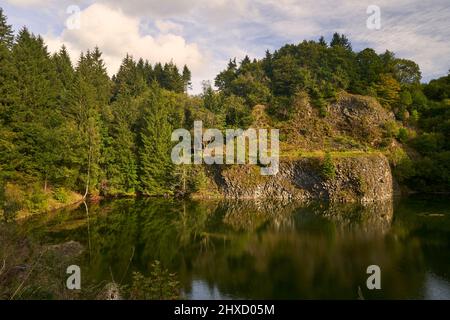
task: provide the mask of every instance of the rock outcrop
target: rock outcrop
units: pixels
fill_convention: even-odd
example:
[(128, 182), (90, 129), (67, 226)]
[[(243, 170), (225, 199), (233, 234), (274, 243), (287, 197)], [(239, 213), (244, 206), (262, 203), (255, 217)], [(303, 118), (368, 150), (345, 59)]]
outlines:
[(331, 147), (336, 150), (360, 149), (367, 147), (379, 147), (386, 133), (385, 124), (395, 122), (394, 114), (381, 106), (375, 98), (364, 96), (350, 94), (342, 92), (336, 96), (336, 101), (327, 106), (325, 114), (321, 115), (318, 109), (312, 105), (307, 95), (300, 95), (294, 102), (292, 119), (281, 127), (281, 133), (287, 136), (287, 140), (289, 144), (303, 150), (322, 150)]
[(317, 200), (325, 200), (333, 202), (352, 202), (367, 203), (391, 199), (393, 194), (393, 185), (391, 171), (387, 158), (379, 153), (334, 157), (333, 161), (335, 168), (335, 175), (332, 179), (325, 177), (322, 173), (322, 159), (317, 157), (300, 158), (296, 160), (281, 160), (278, 174), (271, 176), (261, 176), (258, 166), (245, 165), (223, 166), (217, 167), (214, 171), (214, 180), (220, 193), (226, 198), (247, 199), (266, 199), (295, 200), (306, 202)]

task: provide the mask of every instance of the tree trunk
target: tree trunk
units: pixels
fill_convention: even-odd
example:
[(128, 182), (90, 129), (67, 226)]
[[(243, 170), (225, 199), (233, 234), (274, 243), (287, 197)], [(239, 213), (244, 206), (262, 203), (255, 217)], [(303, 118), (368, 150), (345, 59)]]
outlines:
[(89, 149), (88, 160), (88, 164), (87, 177), (85, 193), (83, 197), (83, 199), (86, 199), (87, 196), (89, 191), (90, 177), (91, 161), (92, 155), (91, 157), (92, 150), (92, 146), (90, 145)]

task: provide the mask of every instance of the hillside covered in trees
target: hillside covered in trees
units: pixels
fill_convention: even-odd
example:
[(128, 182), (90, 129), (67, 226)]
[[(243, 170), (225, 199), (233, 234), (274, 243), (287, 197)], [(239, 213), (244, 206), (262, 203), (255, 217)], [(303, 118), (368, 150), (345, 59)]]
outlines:
[[(268, 51), (263, 59), (258, 60), (245, 57), (242, 61), (230, 60), (227, 67), (215, 79), (215, 89), (205, 81), (202, 95), (192, 96), (187, 94), (192, 74), (187, 65), (180, 69), (173, 63), (161, 64), (125, 56), (116, 75), (108, 77), (99, 47), (82, 54), (74, 66), (64, 46), (58, 53), (50, 54), (42, 38), (23, 28), (15, 36), (4, 13), (0, 10), (0, 207), (5, 217), (14, 216), (18, 211), (37, 212), (48, 209), (52, 203), (68, 203), (72, 197), (118, 196), (139, 194), (148, 196), (186, 194), (200, 190), (208, 181), (202, 166), (175, 166), (170, 160), (171, 132), (177, 128), (192, 128), (194, 120), (203, 120), (205, 127), (224, 128), (245, 128), (258, 122), (262, 113), (266, 124), (280, 129), (284, 150), (328, 151), (359, 150), (366, 153), (374, 149), (388, 153), (398, 182), (411, 190), (433, 192), (450, 191), (450, 75), (422, 84), (419, 66), (415, 62), (398, 58), (390, 51), (379, 54), (369, 48), (356, 53), (345, 36), (336, 33), (328, 44), (322, 36), (319, 40), (286, 45), (272, 53)], [(319, 117), (321, 128), (334, 121), (337, 109), (332, 109), (341, 95), (346, 93), (374, 97), (388, 113), (394, 113), (394, 121), (384, 123), (382, 139), (375, 145), (356, 140), (351, 136), (343, 136), (339, 146), (326, 143), (305, 145), (299, 143), (302, 128), (293, 125), (305, 116), (298, 107), (305, 98)]]

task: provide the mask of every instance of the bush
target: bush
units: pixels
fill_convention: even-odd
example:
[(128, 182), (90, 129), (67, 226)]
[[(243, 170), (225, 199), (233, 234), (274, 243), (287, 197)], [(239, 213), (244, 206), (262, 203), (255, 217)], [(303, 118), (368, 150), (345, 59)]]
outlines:
[(47, 208), (48, 200), (48, 196), (39, 185), (34, 185), (32, 189), (25, 202), (26, 203), (26, 207), (30, 212), (31, 213), (36, 213), (45, 211)]
[(398, 124), (394, 121), (387, 121), (384, 125), (385, 133), (385, 137), (390, 138), (396, 137), (398, 136), (399, 128)]
[(408, 139), (409, 137), (407, 129), (403, 127), (398, 130), (397, 138), (400, 142), (405, 143)]
[(3, 193), (3, 199), (4, 203), (3, 204), (4, 217), (7, 220), (14, 219), (18, 211), (22, 210), (25, 206), (26, 198), (24, 193), (19, 186), (11, 183), (6, 183)]
[(62, 187), (58, 188), (56, 188), (53, 193), (54, 198), (58, 201), (62, 203), (68, 203), (70, 195), (66, 189)]
[(206, 189), (206, 188), (208, 184), (208, 178), (205, 173), (203, 168), (199, 166), (198, 170), (196, 167), (195, 169), (191, 171), (191, 177), (188, 183), (189, 191), (192, 192), (197, 192)]
[(134, 300), (174, 300), (180, 298), (180, 286), (175, 273), (171, 273), (162, 267), (159, 261), (154, 261), (151, 266), (151, 272), (149, 277), (144, 276), (138, 272), (133, 272), (133, 279), (129, 294), (129, 299)]
[(399, 183), (409, 179), (415, 175), (415, 169), (413, 161), (409, 157), (407, 153), (401, 148), (397, 148), (392, 150), (388, 155), (388, 157), (393, 169), (393, 174)]
[(421, 153), (427, 155), (432, 153), (441, 151), (442, 150), (445, 139), (445, 138), (442, 134), (438, 133), (424, 133), (424, 134), (417, 136), (412, 142), (413, 146)]
[(331, 153), (327, 152), (324, 159), (322, 166), (321, 172), (322, 176), (328, 180), (331, 180), (335, 178), (336, 174), (336, 169), (330, 154)]

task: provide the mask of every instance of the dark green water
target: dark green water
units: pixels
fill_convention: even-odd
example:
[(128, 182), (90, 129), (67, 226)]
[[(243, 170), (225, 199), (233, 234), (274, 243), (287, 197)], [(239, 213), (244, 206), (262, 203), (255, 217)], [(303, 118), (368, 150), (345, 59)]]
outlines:
[[(332, 206), (323, 203), (307, 206), (293, 204), (285, 205), (271, 203), (182, 201), (162, 199), (132, 200), (118, 200), (89, 205), (88, 216), (83, 205), (73, 209), (36, 217), (23, 223), (20, 229), (46, 243), (59, 243), (71, 240), (79, 241), (86, 249), (81, 264), (83, 279), (91, 282), (110, 281), (112, 276), (125, 283), (129, 281), (131, 272), (137, 270), (147, 275), (151, 263), (156, 259), (179, 277), (185, 297), (191, 299), (240, 298), (251, 299), (280, 298), (295, 299), (328, 298), (357, 299), (359, 286), (365, 298), (400, 299), (408, 298), (423, 299), (450, 299), (450, 200), (441, 197), (425, 198), (414, 197), (391, 203), (385, 203), (365, 208), (357, 205)], [(366, 267), (374, 264), (381, 268), (381, 290), (368, 290), (366, 286)]]

